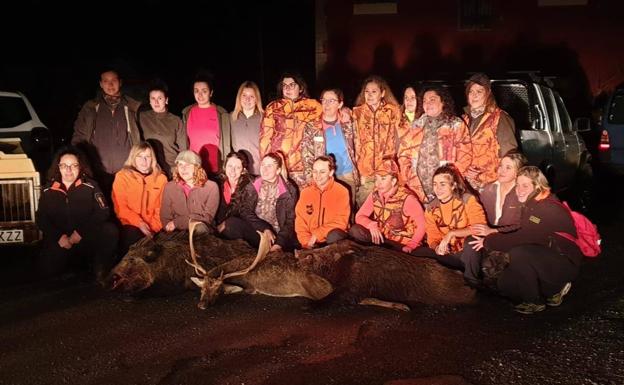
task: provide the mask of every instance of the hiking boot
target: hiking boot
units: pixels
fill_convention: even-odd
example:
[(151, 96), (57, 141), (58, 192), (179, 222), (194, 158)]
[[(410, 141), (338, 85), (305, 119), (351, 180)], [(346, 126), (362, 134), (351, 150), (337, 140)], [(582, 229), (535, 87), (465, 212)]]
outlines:
[(561, 305), (564, 296), (570, 291), (571, 287), (571, 282), (567, 282), (563, 287), (559, 293), (557, 293), (550, 297), (546, 298), (546, 305), (554, 307)]
[(544, 304), (538, 304), (525, 302), (515, 306), (513, 311), (515, 311), (522, 314), (532, 314), (543, 311), (546, 307)]

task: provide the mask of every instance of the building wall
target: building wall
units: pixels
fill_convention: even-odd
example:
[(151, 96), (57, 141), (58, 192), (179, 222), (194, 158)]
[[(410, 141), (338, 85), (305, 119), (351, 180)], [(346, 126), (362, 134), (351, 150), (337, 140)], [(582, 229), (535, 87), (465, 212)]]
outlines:
[[(468, 0), (471, 5), (491, 6), (491, 17), (486, 19), (486, 28), (473, 30), (460, 28), (459, 8), (463, 0), (412, 1), (395, 0), (397, 14), (354, 15), (354, 4), (360, 6), (368, 1), (323, 0), (326, 24), (326, 42), (317, 42), (317, 54), (325, 54), (328, 61), (323, 65), (316, 62), (320, 86), (339, 83), (351, 98), (359, 88), (359, 81), (367, 74), (376, 73), (386, 77), (398, 93), (407, 82), (422, 79), (463, 75), (467, 72), (483, 71), (493, 73), (514, 70), (537, 70), (546, 75), (555, 75), (561, 78), (562, 93), (573, 99), (586, 100), (624, 81), (624, 23), (617, 19), (623, 14), (624, 2), (601, 0), (506, 0)], [(538, 6), (549, 3), (586, 4), (569, 6)]]

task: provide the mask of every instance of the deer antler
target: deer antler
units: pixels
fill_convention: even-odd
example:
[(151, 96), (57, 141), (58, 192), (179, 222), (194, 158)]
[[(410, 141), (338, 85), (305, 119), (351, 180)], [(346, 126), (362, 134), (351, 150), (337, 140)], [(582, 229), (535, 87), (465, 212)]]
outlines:
[(186, 263), (194, 268), (197, 275), (200, 276), (206, 276), (207, 274), (206, 270), (203, 267), (196, 263), (192, 262), (187, 259), (185, 259), (185, 261)]
[(199, 221), (189, 220), (189, 238), (190, 254), (194, 264), (198, 265), (197, 258), (193, 242), (193, 236), (196, 226), (203, 223)]
[(239, 271), (228, 273), (221, 278), (224, 280), (231, 277), (238, 276), (246, 274), (254, 268), (263, 260), (269, 252), (271, 247), (271, 243), (268, 236), (266, 232), (271, 230), (266, 230), (263, 232), (257, 231), (260, 236), (260, 242), (258, 250), (257, 255), (252, 264), (245, 269)]

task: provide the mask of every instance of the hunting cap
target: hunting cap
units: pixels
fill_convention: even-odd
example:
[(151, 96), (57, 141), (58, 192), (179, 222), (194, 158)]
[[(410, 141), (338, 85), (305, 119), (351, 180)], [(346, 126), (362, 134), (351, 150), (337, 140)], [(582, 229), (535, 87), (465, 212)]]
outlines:
[(399, 168), (395, 160), (391, 157), (384, 157), (380, 165), (376, 168), (375, 173), (377, 175), (392, 175), (398, 178), (399, 176)]
[(490, 84), (490, 80), (488, 76), (483, 73), (474, 73), (467, 81), (465, 86), (469, 86), (473, 84), (477, 84), (489, 89), (491, 88)]
[(201, 166), (201, 160), (199, 156), (194, 152), (190, 150), (186, 150), (179, 153), (175, 160), (176, 164), (181, 161), (190, 164)]

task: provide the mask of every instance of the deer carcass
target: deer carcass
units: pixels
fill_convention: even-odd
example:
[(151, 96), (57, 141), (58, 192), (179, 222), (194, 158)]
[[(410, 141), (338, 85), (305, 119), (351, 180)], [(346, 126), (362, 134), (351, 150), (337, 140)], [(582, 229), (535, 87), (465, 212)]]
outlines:
[(196, 287), (189, 278), (193, 275), (194, 269), (185, 262), (194, 253), (196, 248), (199, 254), (204, 256), (196, 262), (208, 269), (242, 255), (255, 255), (255, 250), (242, 240), (230, 241), (221, 239), (207, 232), (196, 234), (192, 242), (194, 225), (189, 232), (184, 231), (168, 233), (164, 232), (158, 233), (152, 238), (146, 237), (131, 246), (128, 252), (118, 264), (114, 267), (109, 275), (109, 288), (131, 294), (135, 294), (148, 288), (159, 289), (167, 293)]
[(338, 298), (349, 302), (385, 306), (400, 310), (410, 310), (405, 305), (418, 304), (437, 304), (448, 305), (469, 304), (475, 302), (475, 291), (464, 284), (463, 276), (438, 264), (435, 260), (414, 256), (375, 246), (362, 246), (346, 240), (321, 248), (297, 252), (297, 258), (301, 267), (326, 279), (333, 285)]
[(193, 282), (202, 289), (198, 307), (204, 309), (209, 305), (213, 304), (222, 293), (230, 293), (241, 291), (250, 294), (261, 294), (278, 297), (304, 297), (319, 301), (334, 291), (332, 285), (325, 279), (300, 267), (292, 253), (280, 252), (268, 253), (271, 246), (267, 233), (261, 233), (261, 240), (256, 257), (246, 256), (241, 256), (219, 265), (209, 270), (203, 268), (194, 262), (190, 263), (194, 266), (199, 277), (192, 277)]

